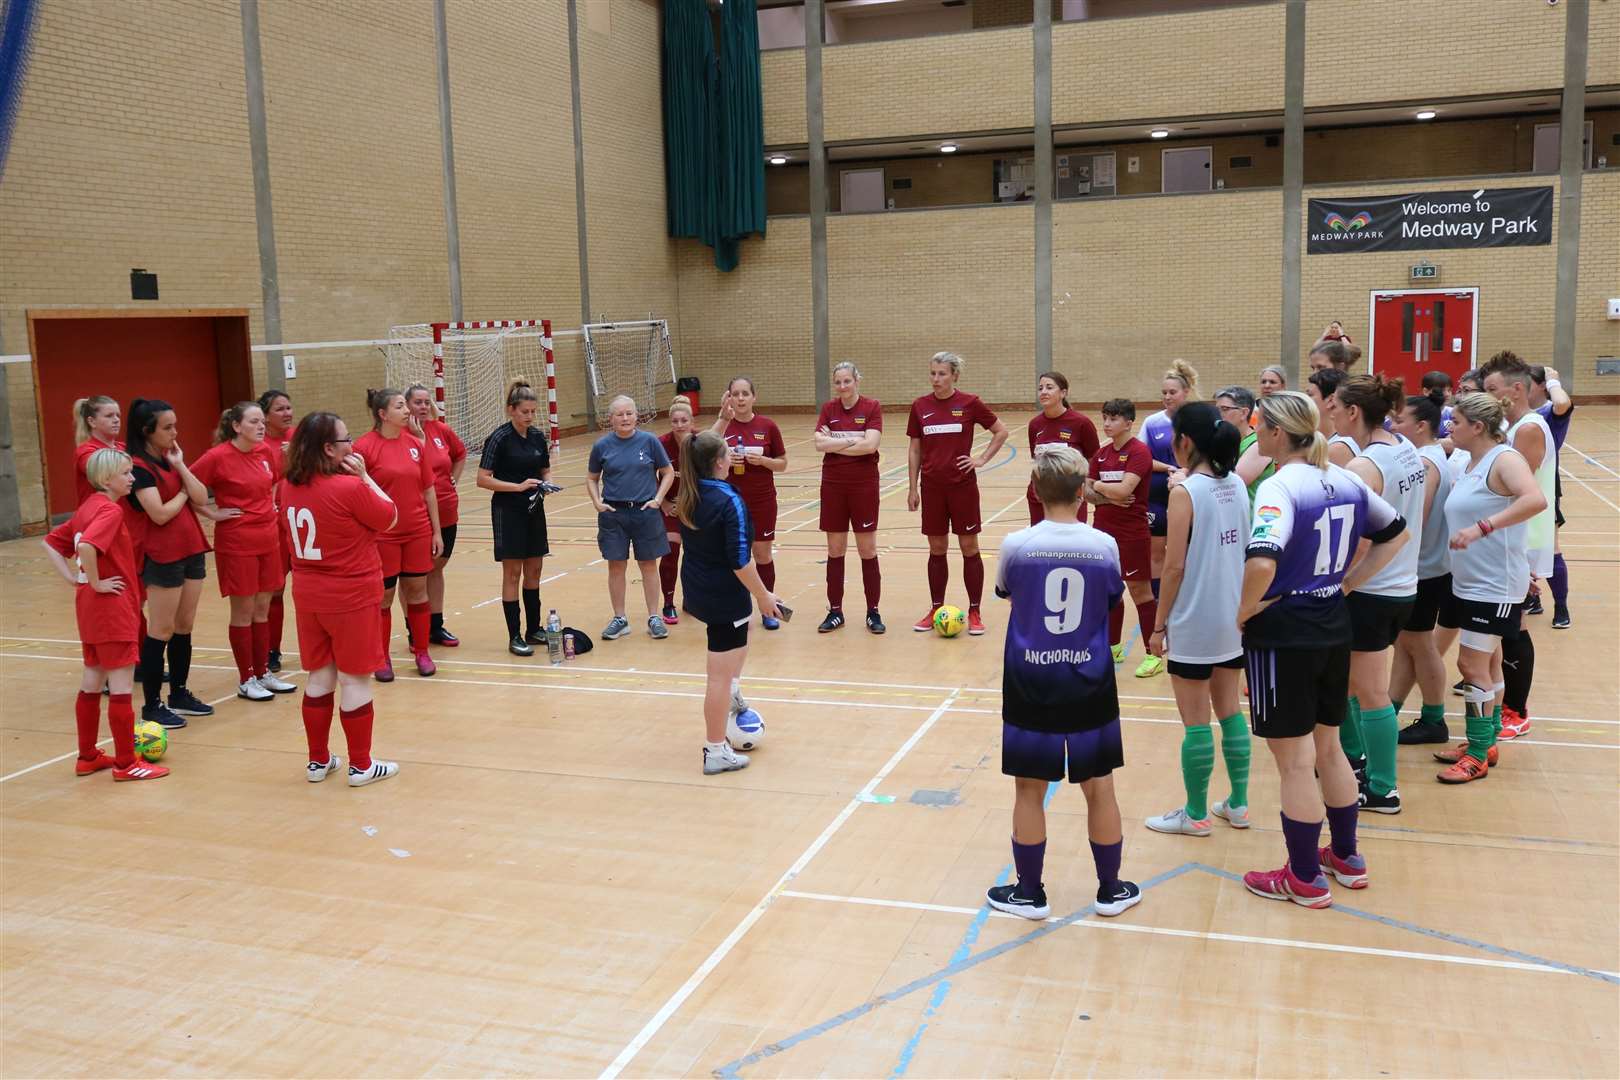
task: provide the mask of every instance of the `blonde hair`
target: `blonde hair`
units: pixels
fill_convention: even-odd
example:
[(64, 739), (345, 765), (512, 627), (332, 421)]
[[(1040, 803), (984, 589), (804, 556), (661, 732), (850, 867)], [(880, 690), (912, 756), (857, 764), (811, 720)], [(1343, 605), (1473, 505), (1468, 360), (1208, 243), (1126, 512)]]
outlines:
[(506, 395), (505, 404), (508, 409), (514, 408), (524, 401), (538, 401), (537, 396), (531, 386), (527, 381), (520, 379), (514, 381), (510, 386)]
[(693, 410), (690, 398), (683, 394), (675, 396), (672, 400), (667, 410), (668, 414), (672, 416), (678, 410), (684, 410), (690, 417), (693, 413)]
[(703, 431), (692, 436), (681, 446), (678, 472), (687, 482), (682, 483), (676, 498), (677, 518), (688, 527), (696, 528), (695, 513), (699, 499), (699, 481), (712, 477), (717, 462), (727, 449), (726, 441), (718, 434), (711, 431)]
[(1483, 424), (1485, 435), (1495, 442), (1502, 442), (1505, 438), (1503, 427), (1506, 416), (1505, 408), (1500, 400), (1485, 392), (1467, 392), (1457, 396), (1452, 404), (1454, 423), (1458, 416), (1466, 422)]
[(1037, 498), (1045, 505), (1071, 505), (1077, 502), (1088, 472), (1086, 459), (1075, 447), (1058, 444), (1046, 448), (1036, 458), (1031, 471), (1031, 478)]
[(100, 449), (91, 454), (86, 464), (86, 477), (91, 486), (98, 491), (105, 491), (111, 479), (132, 466), (132, 459), (126, 452), (112, 449)]
[(1319, 430), (1319, 411), (1308, 395), (1295, 391), (1283, 390), (1259, 400), (1257, 404), (1262, 424), (1287, 433), (1292, 448), (1304, 451), (1307, 462), (1316, 468), (1326, 469), (1327, 461), (1328, 442)]
[(1187, 393), (1189, 399), (1196, 399), (1200, 397), (1198, 386), (1198, 373), (1187, 361), (1178, 358), (1172, 361), (1162, 377), (1165, 380), (1173, 379), (1181, 383)]
[(835, 377), (840, 370), (848, 370), (858, 383), (862, 377), (860, 370), (853, 361), (846, 360), (838, 363), (833, 366), (831, 370), (831, 375)]
[(939, 351), (930, 358), (930, 366), (937, 363), (949, 366), (953, 375), (960, 378), (966, 362), (961, 356), (949, 351)]
[(93, 437), (89, 423), (101, 409), (110, 406), (118, 407), (117, 400), (103, 394), (78, 399), (73, 403), (75, 445), (81, 445)]

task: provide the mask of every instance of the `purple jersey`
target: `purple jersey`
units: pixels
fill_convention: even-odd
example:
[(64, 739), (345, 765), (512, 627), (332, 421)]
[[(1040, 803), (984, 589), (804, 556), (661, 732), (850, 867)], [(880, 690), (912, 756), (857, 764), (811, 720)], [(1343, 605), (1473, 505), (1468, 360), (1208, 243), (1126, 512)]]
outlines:
[(1545, 420), (1553, 439), (1555, 451), (1561, 451), (1568, 433), (1574, 409), (1573, 403), (1562, 415), (1556, 414), (1550, 401), (1545, 403), (1536, 410)]
[(1384, 541), (1398, 536), (1406, 525), (1392, 507), (1348, 470), (1330, 464), (1323, 470), (1297, 460), (1283, 467), (1257, 487), (1247, 556), (1275, 559), (1278, 569), (1263, 598), (1274, 602), (1247, 622), (1244, 633), (1244, 647), (1291, 648), (1343, 645), (1351, 642), (1350, 627), (1341, 584), (1363, 536)]
[(1440, 429), (1434, 434), (1437, 439), (1448, 438), (1451, 432), (1453, 420), (1453, 406), (1449, 405), (1442, 406), (1441, 413)]
[[(1174, 449), (1173, 418), (1162, 410), (1148, 417), (1142, 424), (1139, 437), (1148, 447), (1153, 459), (1174, 468), (1177, 464)], [(1148, 496), (1148, 504), (1157, 507), (1167, 507), (1169, 473), (1155, 470), (1150, 476)]]
[(1004, 648), (1003, 719), (1027, 729), (1070, 734), (1102, 726), (1118, 718), (1114, 668), (1109, 643), (1109, 613), (1124, 591), (1117, 545), (1112, 536), (1086, 525), (1047, 521), (1009, 535), (1001, 544), (995, 592), (1013, 603)]

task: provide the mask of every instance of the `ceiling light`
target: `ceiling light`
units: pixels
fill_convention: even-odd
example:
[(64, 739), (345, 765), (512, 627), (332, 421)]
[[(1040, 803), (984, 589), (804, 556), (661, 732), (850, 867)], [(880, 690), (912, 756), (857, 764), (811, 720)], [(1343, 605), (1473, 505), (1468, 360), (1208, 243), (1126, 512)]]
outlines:
[(940, 152), (948, 154), (957, 152), (959, 148), (957, 144), (953, 143), (945, 143), (940, 146)]
[(1436, 110), (1419, 110), (1415, 115), (1416, 119), (1422, 121), (1433, 120), (1437, 115)]
[(1167, 138), (1170, 133), (1168, 129), (1155, 129), (1150, 132), (1151, 139), (1160, 139)]
[(787, 164), (789, 159), (786, 155), (776, 154), (769, 157), (769, 163), (775, 166), (779, 166)]

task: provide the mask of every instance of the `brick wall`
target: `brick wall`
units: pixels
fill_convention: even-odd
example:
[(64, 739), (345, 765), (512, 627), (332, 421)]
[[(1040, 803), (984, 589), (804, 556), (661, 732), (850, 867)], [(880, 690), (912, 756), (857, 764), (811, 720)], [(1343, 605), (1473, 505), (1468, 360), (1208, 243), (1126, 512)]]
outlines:
[(762, 52), (760, 56), (763, 107), (764, 139), (766, 146), (801, 144), (807, 142), (805, 96), (805, 74), (804, 53), (801, 49), (780, 49)]
[(1582, 185), (1582, 233), (1578, 276), (1575, 363), (1571, 372), (1563, 373), (1571, 386), (1581, 393), (1620, 393), (1613, 376), (1600, 379), (1594, 376), (1596, 356), (1620, 357), (1620, 322), (1606, 319), (1606, 300), (1620, 296), (1620, 168), (1604, 172), (1584, 174)]
[[(1034, 0), (974, 0), (971, 13), (973, 28), (985, 28), (1007, 26), (1031, 26), (1034, 16)], [(1062, 0), (1049, 0), (1054, 23), (1062, 19)]]
[(828, 47), (823, 51), (823, 90), (826, 137), (829, 141), (1026, 127), (1033, 125), (1033, 99), (1029, 74), (1032, 69), (1032, 36), (1027, 29), (1017, 28)]

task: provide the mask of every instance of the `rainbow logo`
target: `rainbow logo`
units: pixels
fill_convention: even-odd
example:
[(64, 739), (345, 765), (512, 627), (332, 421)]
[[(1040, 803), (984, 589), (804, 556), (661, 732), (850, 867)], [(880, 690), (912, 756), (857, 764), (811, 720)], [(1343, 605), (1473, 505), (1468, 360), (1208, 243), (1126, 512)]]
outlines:
[(1337, 212), (1330, 212), (1325, 219), (1325, 224), (1336, 231), (1344, 232), (1362, 230), (1371, 224), (1372, 218), (1369, 212), (1363, 210), (1352, 218), (1347, 220)]

